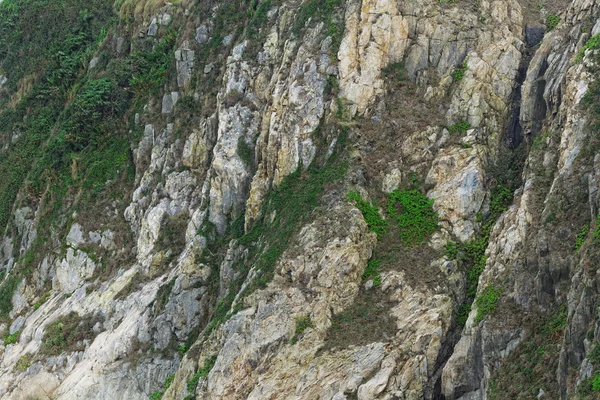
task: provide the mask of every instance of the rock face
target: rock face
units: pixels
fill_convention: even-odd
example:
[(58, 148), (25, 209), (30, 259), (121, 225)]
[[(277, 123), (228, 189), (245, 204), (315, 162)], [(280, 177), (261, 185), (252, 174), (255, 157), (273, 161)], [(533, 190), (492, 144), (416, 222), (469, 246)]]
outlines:
[[(12, 60), (0, 42), (0, 125), (1, 202), (0, 289), (0, 398), (5, 399), (411, 399), (484, 400), (517, 398), (556, 399), (594, 398), (600, 373), (597, 271), (600, 200), (600, 160), (597, 136), (599, 6), (592, 0), (539, 7), (520, 1), (441, 2), (436, 0), (229, 3), (125, 1), (105, 26), (97, 27), (102, 40), (91, 40), (71, 64), (71, 48), (40, 64), (49, 70), (28, 75), (5, 68)], [(432, 229), (420, 240), (420, 229), (404, 235), (410, 224), (424, 224), (422, 214), (412, 223), (394, 215), (408, 213), (416, 195), (435, 215)], [(57, 110), (38, 107), (63, 89), (65, 93)], [(48, 137), (30, 127), (39, 113), (44, 116)], [(10, 18), (11, 7), (0, 4), (0, 16)], [(94, 123), (73, 124), (74, 114)], [(56, 85), (39, 93), (36, 85)], [(366, 201), (352, 200), (351, 190)]]

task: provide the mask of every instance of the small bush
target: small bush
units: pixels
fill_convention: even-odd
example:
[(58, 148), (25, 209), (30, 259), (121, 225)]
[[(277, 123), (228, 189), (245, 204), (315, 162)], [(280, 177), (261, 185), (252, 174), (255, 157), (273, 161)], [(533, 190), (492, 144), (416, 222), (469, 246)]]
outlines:
[(457, 258), (458, 252), (458, 244), (454, 242), (450, 241), (449, 240), (444, 247), (445, 251), (445, 254), (449, 259), (454, 260)]
[(579, 63), (583, 58), (585, 56), (585, 52), (588, 50), (594, 50), (600, 48), (600, 33), (591, 37), (585, 44), (579, 52), (575, 59), (575, 63)]
[(477, 308), (477, 314), (475, 318), (474, 324), (481, 322), (486, 316), (494, 312), (497, 306), (497, 303), (501, 293), (501, 289), (497, 289), (494, 285), (489, 285), (484, 289), (479, 297), (475, 301)]
[(370, 231), (376, 233), (378, 240), (387, 232), (388, 224), (379, 214), (378, 207), (376, 202), (370, 203), (362, 199), (359, 193), (353, 190), (348, 192), (347, 197), (348, 201), (352, 201), (364, 216), (366, 222), (369, 227)]
[(471, 124), (470, 123), (465, 121), (461, 121), (454, 124), (448, 127), (449, 133), (452, 134), (459, 133), (463, 133), (470, 129), (471, 128)]
[(381, 260), (373, 258), (369, 260), (364, 272), (361, 277), (364, 280), (373, 279), (374, 286), (378, 286), (382, 283), (382, 278), (379, 271)]
[(40, 352), (46, 355), (58, 355), (64, 352), (73, 351), (80, 351), (84, 349), (83, 344), (83, 340), (92, 340), (96, 335), (93, 328), (96, 323), (103, 321), (102, 315), (88, 315), (81, 318), (77, 312), (72, 312), (59, 318), (45, 327)]
[(30, 353), (28, 353), (24, 355), (20, 357), (20, 358), (15, 365), (14, 370), (17, 371), (22, 372), (27, 370), (31, 365), (34, 360), (34, 356)]
[(314, 325), (309, 315), (305, 315), (303, 316), (299, 316), (294, 318), (296, 322), (295, 334), (291, 341), (293, 342), (291, 343), (297, 343), (298, 340), (302, 337), (305, 330), (309, 328), (313, 328), (315, 326)]
[(399, 63), (391, 63), (386, 66), (382, 71), (384, 75), (398, 82), (402, 82), (407, 80), (407, 73), (405, 67), (403, 63), (397, 62)]
[(254, 152), (250, 146), (247, 143), (244, 138), (240, 136), (238, 139), (237, 148), (237, 153), (241, 160), (243, 161), (247, 168), (251, 168), (254, 164)]
[(16, 332), (12, 334), (7, 336), (4, 341), (4, 344), (7, 345), (11, 344), (15, 344), (18, 340), (20, 333), (21, 332), (17, 331)]
[(462, 80), (468, 67), (466, 61), (463, 61), (455, 70), (453, 73), (453, 82), (457, 82)]
[(439, 228), (438, 223), (438, 216), (433, 209), (434, 201), (428, 198), (416, 190), (405, 191), (401, 190), (396, 190), (391, 193), (387, 208), (388, 213), (397, 223), (400, 229), (400, 240), (402, 244), (409, 245), (422, 244), (424, 240)]
[(546, 27), (548, 32), (549, 32), (556, 28), (560, 21), (560, 17), (554, 14), (550, 13), (549, 13), (546, 18)]

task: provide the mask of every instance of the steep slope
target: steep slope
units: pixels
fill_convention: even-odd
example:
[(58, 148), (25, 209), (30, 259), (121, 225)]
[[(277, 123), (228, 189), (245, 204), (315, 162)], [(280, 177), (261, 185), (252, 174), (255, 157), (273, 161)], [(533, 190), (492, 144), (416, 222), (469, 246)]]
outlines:
[(598, 7), (595, 2), (532, 4), (516, 1), (310, 1), (300, 2), (222, 0), (214, 2), (141, 0), (91, 1), (3, 0), (0, 9), (0, 108), (0, 223), (2, 227), (0, 315), (4, 345), (0, 347), (0, 397), (8, 399), (247, 399), (419, 399), (592, 398), (600, 388), (595, 261), (598, 255), (597, 102)]

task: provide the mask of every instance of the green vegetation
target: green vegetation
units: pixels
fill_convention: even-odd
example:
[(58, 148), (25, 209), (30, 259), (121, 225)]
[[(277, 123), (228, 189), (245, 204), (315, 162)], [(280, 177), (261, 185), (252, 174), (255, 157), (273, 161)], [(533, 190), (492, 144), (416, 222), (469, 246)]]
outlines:
[(33, 355), (31, 353), (27, 353), (19, 358), (19, 359), (15, 365), (14, 370), (17, 371), (22, 372), (27, 370), (31, 365), (34, 359)]
[(268, 12), (271, 7), (271, 0), (263, 0), (260, 4), (253, 15), (248, 25), (247, 36), (250, 39), (254, 39), (258, 37), (258, 32), (261, 26), (263, 26), (267, 21)]
[(540, 149), (544, 145), (547, 138), (551, 136), (551, 132), (546, 130), (535, 136), (532, 146), (532, 149)]
[(474, 325), (484, 320), (486, 316), (494, 312), (497, 306), (497, 303), (502, 291), (494, 286), (495, 285), (491, 284), (484, 288), (480, 295), (476, 298), (475, 303), (477, 307), (477, 314), (475, 318)]
[(521, 326), (526, 327), (525, 336), (515, 350), (506, 358), (499, 361), (499, 367), (494, 370), (491, 377), (488, 398), (492, 400), (521, 399), (536, 399), (542, 386), (549, 397), (554, 399), (553, 394), (559, 393), (556, 372), (559, 360), (560, 344), (563, 338), (567, 317), (567, 308), (563, 306), (548, 316), (543, 317), (538, 314), (527, 317), (531, 318), (520, 322)]
[(294, 318), (296, 322), (295, 334), (291, 340), (291, 343), (294, 344), (298, 342), (303, 336), (305, 330), (309, 328), (314, 328), (314, 325), (309, 315), (304, 315), (302, 316), (298, 316)]
[(5, 345), (14, 344), (18, 341), (20, 333), (21, 332), (17, 331), (12, 334), (9, 335), (5, 338), (4, 343)]
[(163, 385), (163, 389), (153, 392), (150, 396), (150, 400), (160, 400), (165, 392), (169, 389), (174, 379), (175, 375), (174, 374), (169, 376), (168, 376)]
[(250, 146), (249, 146), (244, 138), (240, 136), (238, 139), (237, 148), (237, 153), (246, 166), (247, 168), (251, 168), (254, 164), (254, 152)]
[(415, 189), (406, 191), (404, 190), (396, 190), (390, 194), (389, 202), (387, 206), (388, 215), (397, 223), (400, 229), (400, 242), (406, 246), (422, 244), (424, 240), (439, 228), (438, 223), (438, 216), (433, 209), (433, 201)]
[[(220, 300), (214, 311), (211, 322), (205, 334), (208, 334), (242, 307), (243, 301), (237, 303), (235, 309), (231, 309), (233, 302), (241, 288), (251, 267), (257, 272), (257, 277), (244, 290), (240, 296), (242, 300), (257, 289), (265, 287), (272, 279), (276, 262), (287, 247), (293, 235), (306, 220), (319, 204), (319, 200), (326, 187), (338, 181), (346, 174), (347, 162), (340, 156), (340, 152), (345, 149), (345, 133), (343, 129), (337, 141), (337, 148), (321, 168), (314, 163), (305, 170), (301, 168), (286, 177), (279, 186), (270, 191), (262, 211), (262, 217), (253, 223), (252, 229), (244, 234), (243, 229), (244, 218), (241, 214), (236, 221), (230, 225), (228, 232), (214, 246), (215, 252), (219, 252), (218, 248), (225, 249), (229, 239), (236, 238), (251, 251), (248, 260), (235, 266), (238, 273), (237, 279), (231, 283), (226, 296)], [(263, 216), (273, 216), (272, 220)]]
[(368, 226), (370, 231), (376, 233), (378, 240), (387, 233), (388, 223), (380, 216), (378, 207), (376, 202), (370, 203), (362, 199), (361, 195), (357, 192), (353, 190), (348, 192), (347, 197), (348, 201), (352, 201), (361, 212)]
[(407, 73), (404, 64), (400, 62), (390, 63), (386, 67), (382, 69), (382, 73), (386, 76), (398, 82), (402, 82), (407, 80)]
[(477, 292), (479, 277), (484, 270), (487, 259), (485, 252), (489, 242), (489, 237), (492, 229), (497, 220), (512, 202), (513, 194), (520, 182), (519, 178), (524, 162), (524, 147), (522, 146), (509, 153), (502, 153), (497, 163), (490, 168), (490, 175), (496, 183), (490, 190), (489, 211), (487, 215), (478, 214), (476, 220), (481, 223), (481, 228), (477, 235), (469, 241), (458, 245), (457, 259), (466, 272), (466, 300), (457, 311), (456, 321), (458, 326), (463, 326), (466, 321)]
[(600, 215), (598, 215), (595, 222), (596, 226), (596, 228), (593, 233), (593, 239), (596, 240), (599, 238), (600, 238)]
[(373, 280), (373, 286), (378, 286), (382, 283), (382, 278), (380, 274), (380, 268), (381, 260), (379, 259), (371, 258), (368, 262), (364, 272), (361, 277), (364, 281), (371, 279)]
[(581, 248), (585, 241), (589, 233), (590, 228), (589, 224), (585, 224), (577, 235), (576, 237), (575, 248), (575, 252), (578, 252)]
[(457, 82), (461, 81), (464, 77), (465, 73), (468, 68), (466, 61), (463, 61), (455, 70), (453, 73), (453, 82)]
[(9, 317), (9, 313), (12, 311), (12, 298), (15, 291), (21, 280), (13, 275), (6, 277), (0, 286), (0, 319), (6, 319)]
[(187, 388), (188, 392), (192, 394), (192, 399), (196, 399), (195, 398), (194, 394), (200, 378), (203, 377), (207, 377), (210, 372), (214, 366), (218, 356), (214, 355), (205, 360), (204, 365), (200, 368), (198, 370), (187, 382)]
[(589, 39), (578, 53), (575, 59), (575, 63), (579, 63), (583, 58), (585, 56), (585, 52), (588, 50), (596, 50), (600, 48), (600, 33), (593, 36)]
[(295, 21), (291, 31), (297, 36), (310, 19), (311, 22), (324, 22), (325, 26), (325, 35), (332, 38), (332, 43), (331, 47), (333, 54), (337, 53), (341, 41), (344, 28), (344, 20), (342, 15), (337, 21), (334, 17), (334, 11), (343, 4), (342, 0), (306, 0), (300, 7), (295, 17)]
[(450, 241), (444, 245), (445, 253), (445, 254), (449, 259), (454, 260), (457, 258), (459, 248), (457, 243)]
[[(386, 208), (388, 216), (395, 222), (399, 228), (400, 241), (403, 245), (408, 246), (420, 244), (438, 228), (438, 216), (433, 210), (433, 200), (431, 200), (416, 190), (396, 190), (389, 195), (388, 203)], [(352, 201), (362, 213), (371, 231), (376, 233), (379, 240), (388, 232), (389, 223), (381, 217), (376, 202), (370, 203), (362, 199), (359, 193), (353, 190), (348, 192), (347, 197), (348, 201)]]
[(81, 318), (77, 312), (73, 312), (62, 316), (45, 327), (40, 352), (46, 355), (55, 356), (67, 352), (78, 350), (83, 350), (83, 340), (92, 340), (96, 335), (93, 329), (94, 325), (99, 322), (103, 322), (103, 317), (99, 315), (88, 315)]
[(560, 17), (554, 14), (550, 13), (549, 12), (546, 18), (546, 26), (547, 32), (549, 32), (556, 28), (560, 21)]
[(470, 129), (471, 128), (471, 124), (469, 122), (465, 121), (461, 121), (454, 124), (448, 127), (448, 130), (451, 135), (457, 133), (463, 133)]

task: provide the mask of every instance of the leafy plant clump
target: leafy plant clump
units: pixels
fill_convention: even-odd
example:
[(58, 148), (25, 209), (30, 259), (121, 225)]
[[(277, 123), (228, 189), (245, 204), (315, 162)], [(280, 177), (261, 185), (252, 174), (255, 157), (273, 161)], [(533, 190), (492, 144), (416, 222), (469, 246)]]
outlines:
[(459, 249), (457, 243), (450, 241), (444, 245), (445, 253), (448, 258), (452, 260), (454, 260), (457, 258)]
[(428, 198), (416, 190), (396, 190), (390, 194), (387, 210), (390, 217), (394, 219), (400, 229), (400, 239), (401, 243), (408, 246), (418, 244), (422, 244), (426, 238), (432, 234), (439, 228), (438, 223), (438, 215), (433, 209), (433, 205), (434, 201)]
[(481, 322), (488, 315), (494, 312), (497, 306), (498, 300), (500, 296), (502, 291), (494, 286), (490, 284), (481, 292), (480, 296), (476, 297), (475, 303), (477, 307), (477, 314), (475, 318), (474, 324)]
[(364, 281), (371, 279), (373, 280), (373, 286), (378, 286), (382, 283), (382, 278), (380, 272), (380, 268), (381, 260), (379, 259), (371, 258), (368, 262), (364, 272), (361, 277)]
[(464, 133), (465, 132), (471, 128), (471, 124), (469, 122), (465, 121), (461, 121), (454, 124), (448, 127), (448, 130), (450, 134), (460, 133)]
[(300, 33), (301, 29), (305, 27), (308, 21), (323, 21), (325, 24), (325, 35), (332, 38), (331, 50), (336, 54), (341, 42), (344, 26), (344, 20), (342, 17), (338, 22), (334, 17), (334, 11), (343, 4), (342, 0), (308, 0), (302, 4), (296, 15), (295, 21), (291, 31), (296, 35)]
[(93, 328), (96, 323), (104, 321), (100, 315), (89, 315), (82, 317), (76, 312), (72, 312), (68, 314), (60, 317), (55, 321), (45, 327), (40, 352), (46, 355), (56, 356), (62, 353), (77, 350), (83, 350), (84, 346), (83, 342), (86, 340), (92, 340), (96, 335)]
[(556, 27), (560, 22), (560, 17), (554, 14), (550, 13), (549, 12), (546, 18), (546, 28), (548, 32), (549, 32), (556, 28)]
[(362, 199), (361, 195), (356, 191), (350, 190), (347, 195), (348, 200), (353, 202), (363, 215), (367, 224), (369, 227), (370, 231), (376, 233), (378, 240), (387, 233), (388, 223), (380, 216), (378, 207), (376, 202), (370, 203)]
[(575, 63), (579, 63), (583, 58), (585, 56), (585, 52), (588, 50), (595, 50), (600, 48), (600, 32), (589, 39), (578, 53), (575, 59)]
[(27, 370), (31, 365), (34, 359), (34, 356), (30, 353), (24, 354), (26, 355), (21, 356), (15, 365), (14, 370), (17, 371), (22, 372)]
[(254, 163), (254, 153), (251, 147), (247, 143), (243, 137), (239, 137), (237, 145), (237, 153), (240, 158), (244, 163), (247, 168), (251, 168)]
[(389, 77), (398, 82), (402, 82), (407, 80), (407, 73), (404, 64), (400, 62), (395, 63), (391, 63), (387, 65), (384, 69), (382, 69), (383, 74)]
[(314, 324), (311, 319), (309, 315), (305, 315), (301, 316), (298, 316), (294, 318), (296, 322), (295, 334), (291, 340), (292, 344), (297, 343), (301, 339), (303, 335), (305, 330), (309, 328), (314, 328)]
[(21, 332), (17, 331), (12, 334), (9, 335), (5, 338), (4, 343), (5, 345), (14, 344), (17, 342), (19, 337), (20, 333)]
[(464, 77), (465, 73), (468, 68), (466, 61), (463, 61), (455, 70), (453, 73), (453, 82), (457, 82), (462, 80)]

